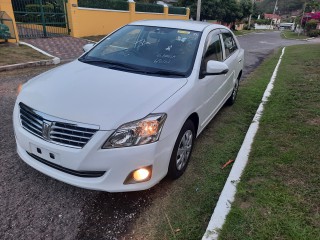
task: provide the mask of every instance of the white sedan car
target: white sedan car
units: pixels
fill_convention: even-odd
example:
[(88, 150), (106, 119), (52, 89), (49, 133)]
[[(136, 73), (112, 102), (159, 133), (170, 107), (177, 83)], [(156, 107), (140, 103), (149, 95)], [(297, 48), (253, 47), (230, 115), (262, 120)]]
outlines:
[(243, 67), (244, 53), (232, 32), (226, 27), (219, 25), (193, 21), (159, 20), (147, 20), (132, 23), (121, 28), (106, 37), (97, 44), (85, 46), (86, 51), (79, 59), (42, 74), (25, 83), (17, 98), (13, 114), (14, 126), (18, 155), (29, 165), (47, 175), (72, 185), (84, 188), (111, 192), (144, 190), (152, 187), (167, 175), (174, 179), (180, 177), (186, 169), (191, 155), (195, 139), (225, 103), (232, 105), (236, 98)]

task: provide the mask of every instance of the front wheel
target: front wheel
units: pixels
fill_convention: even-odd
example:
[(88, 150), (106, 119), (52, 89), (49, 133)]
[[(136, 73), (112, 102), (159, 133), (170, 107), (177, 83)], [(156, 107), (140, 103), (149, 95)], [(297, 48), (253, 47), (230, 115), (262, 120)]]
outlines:
[(228, 99), (226, 103), (226, 104), (230, 106), (234, 104), (237, 96), (239, 85), (239, 79), (237, 79), (234, 85), (234, 87), (231, 95)]
[(180, 177), (184, 172), (187, 167), (192, 151), (194, 143), (195, 137), (195, 128), (193, 123), (191, 120), (187, 120), (183, 126), (179, 134), (174, 147), (170, 161), (168, 172), (168, 176), (173, 179), (176, 179)]

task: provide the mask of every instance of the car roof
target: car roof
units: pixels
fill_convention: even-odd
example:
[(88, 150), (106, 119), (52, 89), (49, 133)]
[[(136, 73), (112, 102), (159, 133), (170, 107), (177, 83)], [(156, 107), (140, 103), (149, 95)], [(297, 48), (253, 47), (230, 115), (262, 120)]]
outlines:
[(203, 31), (206, 27), (211, 26), (212, 29), (221, 28), (227, 28), (223, 26), (218, 24), (214, 24), (206, 22), (182, 20), (140, 20), (142, 21), (138, 21), (130, 23), (129, 25), (153, 26), (161, 27), (174, 28), (197, 31)]

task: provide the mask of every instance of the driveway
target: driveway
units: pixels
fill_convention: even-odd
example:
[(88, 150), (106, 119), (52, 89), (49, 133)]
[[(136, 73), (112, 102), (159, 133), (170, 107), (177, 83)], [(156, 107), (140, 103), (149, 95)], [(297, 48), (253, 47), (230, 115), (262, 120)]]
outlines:
[[(85, 190), (62, 183), (46, 176), (33, 169), (20, 160), (16, 153), (14, 136), (12, 124), (12, 113), (18, 85), (53, 67), (39, 67), (0, 73), (0, 107), (1, 111), (0, 126), (0, 197), (0, 239), (120, 239), (128, 230), (134, 220), (145, 207), (151, 204), (157, 192), (172, 186), (165, 180), (150, 190), (133, 193), (121, 193), (113, 194), (102, 192)], [(283, 41), (280, 37), (278, 32), (251, 34), (239, 38), (241, 44), (247, 50), (245, 63), (246, 67), (245, 75), (254, 70), (265, 57), (276, 48), (280, 46), (306, 43), (302, 41)]]

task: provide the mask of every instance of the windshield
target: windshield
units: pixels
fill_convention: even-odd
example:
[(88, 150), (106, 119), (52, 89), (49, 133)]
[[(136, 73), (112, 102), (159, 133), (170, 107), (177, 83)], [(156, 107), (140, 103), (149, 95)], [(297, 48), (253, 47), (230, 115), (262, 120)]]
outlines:
[(139, 26), (129, 25), (120, 29), (105, 39), (87, 54), (78, 60), (92, 64), (120, 70), (149, 74), (164, 75), (174, 75), (184, 77), (188, 76), (192, 69), (201, 34), (200, 32), (180, 29), (148, 26)]

